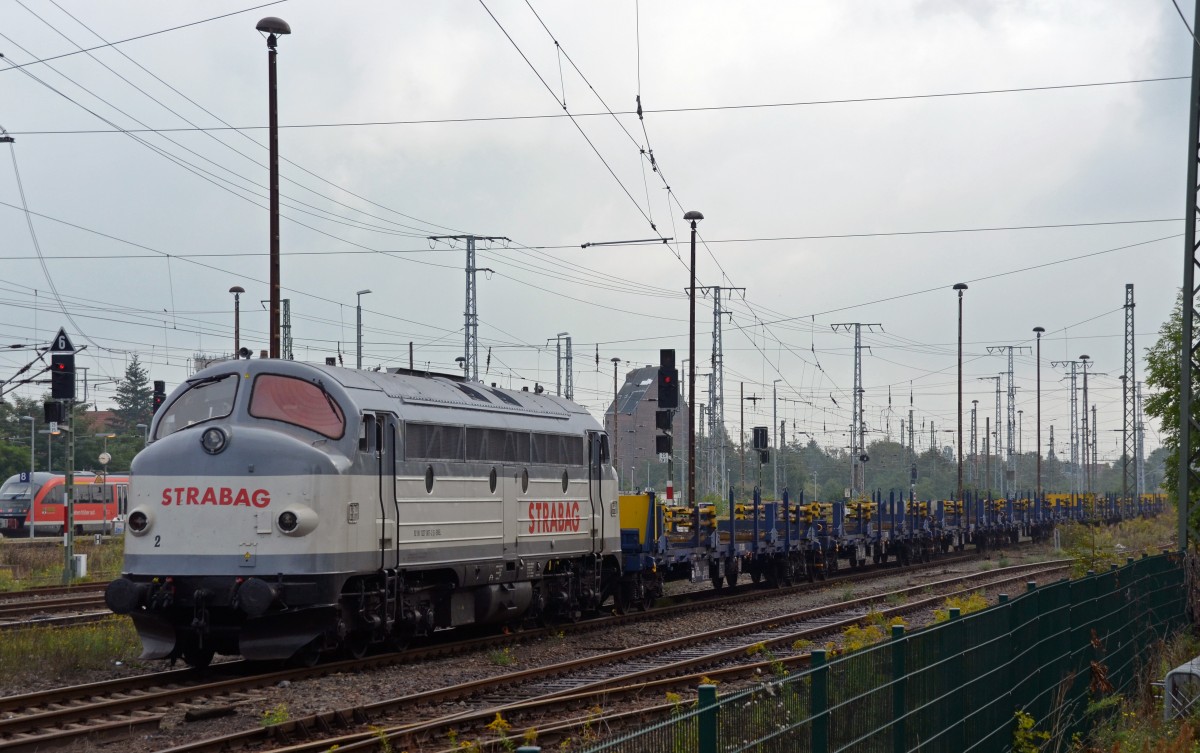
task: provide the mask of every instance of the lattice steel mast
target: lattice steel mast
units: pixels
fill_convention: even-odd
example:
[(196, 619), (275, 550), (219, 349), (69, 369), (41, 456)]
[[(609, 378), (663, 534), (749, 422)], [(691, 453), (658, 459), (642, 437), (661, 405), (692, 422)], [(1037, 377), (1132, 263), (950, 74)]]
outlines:
[(851, 436), (851, 499), (857, 500), (865, 496), (865, 464), (863, 460), (865, 456), (865, 425), (863, 417), (862, 365), (861, 361), (862, 351), (861, 333), (864, 326), (870, 331), (883, 325), (876, 323), (857, 323), (836, 323), (831, 325), (834, 332), (842, 330), (849, 332), (853, 328), (855, 341), (854, 350), (854, 379)]
[(1125, 284), (1125, 332), (1124, 369), (1122, 377), (1123, 417), (1122, 429), (1123, 451), (1122, 459), (1123, 499), (1128, 504), (1131, 486), (1136, 486), (1136, 481), (1133, 477), (1135, 469), (1136, 441), (1136, 405), (1133, 395), (1135, 384), (1135, 365), (1136, 359), (1134, 339), (1134, 284)]
[(466, 281), (466, 289), (464, 319), (464, 376), (471, 381), (478, 381), (479, 377), (477, 296), (476, 275), (478, 271), (491, 272), (495, 271), (488, 268), (480, 269), (476, 267), (476, 242), (480, 240), (487, 241), (502, 241), (511, 242), (510, 238), (502, 237), (466, 235), (450, 235), (446, 236), (428, 236), (429, 240), (466, 240), (466, 259), (465, 263)]
[[(1013, 465), (1015, 448), (1016, 408), (1014, 378), (1014, 352), (1018, 350), (1032, 350), (1027, 346), (1021, 346), (1008, 345), (1004, 346), (987, 346), (988, 353), (1007, 351), (1007, 381), (1007, 418), (1005, 452), (1003, 493), (1005, 498), (1010, 498), (1010, 492), (1014, 491), (1009, 482), (1009, 473), (1015, 475)], [(999, 421), (999, 413), (996, 420)]]

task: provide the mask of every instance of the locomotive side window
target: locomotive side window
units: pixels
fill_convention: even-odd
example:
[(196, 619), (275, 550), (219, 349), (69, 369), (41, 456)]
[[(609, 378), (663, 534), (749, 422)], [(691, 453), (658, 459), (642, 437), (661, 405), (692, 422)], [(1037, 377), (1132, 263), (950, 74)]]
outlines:
[(406, 458), (414, 459), (463, 460), (463, 427), (446, 425), (407, 423), (405, 433)]
[(255, 379), (248, 412), (254, 417), (276, 420), (305, 428), (332, 439), (340, 439), (345, 433), (345, 417), (340, 407), (322, 387), (304, 379), (272, 374), (261, 374)]
[(189, 388), (169, 405), (162, 413), (155, 431), (155, 439), (164, 437), (193, 425), (214, 419), (227, 417), (232, 411), (239, 381), (236, 374), (227, 374), (220, 376), (206, 378), (189, 383)]

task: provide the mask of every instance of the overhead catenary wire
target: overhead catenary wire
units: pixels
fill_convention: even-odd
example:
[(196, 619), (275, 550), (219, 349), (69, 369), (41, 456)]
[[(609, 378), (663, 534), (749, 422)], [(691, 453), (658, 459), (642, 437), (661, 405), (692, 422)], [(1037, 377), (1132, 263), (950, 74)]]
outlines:
[[(1078, 83), (945, 92), (832, 99), (660, 108), (643, 108), (643, 114), (676, 114), (855, 104), (1028, 93), (1060, 91), (1117, 86), (1185, 81), (1190, 80), (1190, 76), (1166, 76), (1161, 77)], [(597, 118), (614, 116), (637, 116), (638, 110), (630, 110), (532, 114), (500, 116), (478, 116), (412, 119), (280, 124), (279, 129), (305, 129), (373, 127), (538, 120), (569, 118)], [(266, 130), (267, 126), (255, 125), (227, 125), (229, 126), (160, 128), (146, 129), (151, 132), (173, 132), (237, 130), (242, 131)], [(122, 133), (122, 130), (70, 129), (56, 130), (38, 129), (36, 130), (12, 131), (12, 135), (83, 135), (87, 134)], [(13, 67), (24, 67), (31, 62)], [(45, 59), (52, 60), (62, 55)]]

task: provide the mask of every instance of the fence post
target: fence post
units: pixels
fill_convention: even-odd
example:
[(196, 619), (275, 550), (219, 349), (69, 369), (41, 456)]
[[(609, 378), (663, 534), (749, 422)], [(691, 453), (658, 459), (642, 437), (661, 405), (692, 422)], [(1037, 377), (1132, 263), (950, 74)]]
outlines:
[(812, 753), (827, 753), (828, 747), (828, 704), (827, 700), (828, 668), (826, 664), (826, 653), (824, 649), (813, 649), (811, 653), (812, 682), (810, 696), (810, 716), (812, 720), (811, 733), (811, 747)]
[(949, 653), (952, 657), (949, 667), (949, 687), (951, 694), (951, 724), (953, 731), (950, 737), (954, 744), (956, 750), (966, 750), (966, 729), (967, 723), (964, 717), (964, 697), (962, 655), (965, 642), (963, 633), (964, 629), (960, 621), (961, 611), (956, 606), (948, 609), (950, 626), (946, 628), (949, 639)]
[(718, 734), (718, 722), (717, 689), (715, 685), (703, 684), (698, 687), (700, 713), (698, 717), (698, 753), (716, 753), (718, 748), (717, 742)]
[(903, 625), (894, 625), (892, 629), (893, 667), (893, 692), (892, 707), (893, 747), (894, 753), (904, 753), (906, 749), (906, 699), (905, 688), (906, 680), (905, 657), (905, 631)]

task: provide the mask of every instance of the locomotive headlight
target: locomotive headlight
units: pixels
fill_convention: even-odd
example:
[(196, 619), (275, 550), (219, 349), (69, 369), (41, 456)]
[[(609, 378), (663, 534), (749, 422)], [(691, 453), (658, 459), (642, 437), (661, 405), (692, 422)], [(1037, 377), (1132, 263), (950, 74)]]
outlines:
[(152, 517), (148, 512), (140, 508), (136, 508), (130, 513), (127, 519), (128, 530), (135, 535), (142, 535), (148, 530), (152, 523)]
[(218, 454), (224, 449), (227, 443), (227, 437), (224, 431), (215, 427), (211, 427), (203, 432), (201, 436), (201, 443), (204, 450), (210, 454)]
[(291, 533), (297, 528), (299, 521), (295, 512), (289, 510), (281, 513), (278, 518), (278, 524), (280, 529), (286, 533)]
[(303, 504), (292, 504), (278, 514), (276, 521), (276, 525), (280, 532), (289, 537), (297, 537), (306, 535), (314, 530), (318, 525), (319, 519), (315, 510)]

